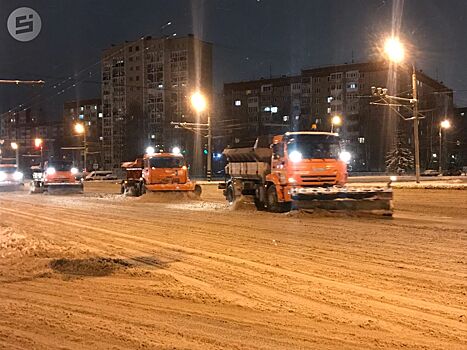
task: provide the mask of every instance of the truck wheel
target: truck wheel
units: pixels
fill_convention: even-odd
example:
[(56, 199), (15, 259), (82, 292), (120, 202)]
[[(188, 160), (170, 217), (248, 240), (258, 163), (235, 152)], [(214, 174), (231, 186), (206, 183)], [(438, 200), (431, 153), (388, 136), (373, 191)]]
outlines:
[(230, 183), (227, 188), (226, 190), (226, 194), (225, 196), (229, 204), (232, 205), (235, 201), (235, 192), (233, 187)]
[(259, 198), (255, 197), (254, 199), (254, 203), (257, 210), (259, 211), (263, 211), (267, 208), (266, 207), (265, 203), (260, 200)]
[(201, 186), (199, 185), (195, 185), (194, 191), (193, 191), (195, 196), (198, 198), (201, 196), (202, 190)]
[(267, 202), (266, 207), (268, 211), (276, 213), (280, 213), (287, 212), (291, 210), (291, 203), (289, 202), (280, 202), (278, 201), (276, 188), (273, 184), (267, 189), (266, 198), (267, 198)]
[(146, 192), (146, 187), (144, 182), (142, 182), (140, 186), (140, 195), (144, 195)]

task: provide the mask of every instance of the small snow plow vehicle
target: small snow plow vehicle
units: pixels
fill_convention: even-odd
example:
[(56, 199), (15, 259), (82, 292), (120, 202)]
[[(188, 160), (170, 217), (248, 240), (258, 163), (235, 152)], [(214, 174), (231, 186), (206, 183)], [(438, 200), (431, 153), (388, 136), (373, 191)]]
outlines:
[(121, 188), (121, 193), (133, 196), (139, 196), (147, 192), (185, 192), (192, 193), (198, 196), (201, 194), (201, 187), (189, 179), (188, 170), (183, 154), (175, 153), (153, 153), (147, 154), (142, 158), (138, 158), (133, 162), (125, 162), (121, 164), (126, 173), (126, 178), (122, 181)]
[(41, 193), (45, 192), (52, 193), (62, 193), (66, 194), (71, 193), (83, 193), (83, 186), (82, 182), (77, 180), (75, 176), (78, 172), (78, 169), (74, 167), (72, 162), (61, 160), (46, 161), (43, 168), (36, 166), (32, 167), (33, 179), (30, 186), (30, 193)]
[(229, 203), (234, 203), (241, 195), (253, 197), (255, 205), (258, 210), (267, 210), (273, 212), (286, 212), (294, 208), (301, 209), (320, 209), (332, 211), (354, 211), (380, 213), (384, 215), (392, 215), (392, 190), (388, 188), (377, 188), (345, 187), (348, 175), (346, 162), (350, 157), (349, 153), (341, 150), (339, 138), (337, 134), (325, 132), (303, 131), (304, 132), (290, 132), (273, 137), (272, 143), (268, 140), (258, 138), (253, 147), (228, 148), (223, 152), (228, 162), (225, 169), (226, 176), (225, 181), (219, 185)]

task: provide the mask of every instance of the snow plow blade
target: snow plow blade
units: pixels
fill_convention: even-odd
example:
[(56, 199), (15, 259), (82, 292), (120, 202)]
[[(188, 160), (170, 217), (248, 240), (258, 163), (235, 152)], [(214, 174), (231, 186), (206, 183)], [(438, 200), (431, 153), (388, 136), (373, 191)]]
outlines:
[(301, 188), (291, 190), (291, 194), (293, 201), (293, 206), (298, 209), (319, 209), (331, 211), (336, 211), (377, 214), (385, 216), (392, 216), (393, 210), (393, 206), (392, 202), (393, 196), (392, 188)]
[(65, 183), (61, 184), (50, 184), (45, 187), (45, 191), (50, 194), (82, 194), (83, 192), (83, 185), (81, 184), (70, 184)]

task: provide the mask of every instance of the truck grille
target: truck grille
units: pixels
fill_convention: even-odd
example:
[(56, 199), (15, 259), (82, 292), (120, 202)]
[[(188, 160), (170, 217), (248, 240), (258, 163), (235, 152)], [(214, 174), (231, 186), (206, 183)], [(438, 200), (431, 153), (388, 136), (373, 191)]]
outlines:
[(325, 183), (334, 184), (336, 181), (336, 175), (311, 175), (301, 176), (301, 181), (306, 184), (319, 183)]

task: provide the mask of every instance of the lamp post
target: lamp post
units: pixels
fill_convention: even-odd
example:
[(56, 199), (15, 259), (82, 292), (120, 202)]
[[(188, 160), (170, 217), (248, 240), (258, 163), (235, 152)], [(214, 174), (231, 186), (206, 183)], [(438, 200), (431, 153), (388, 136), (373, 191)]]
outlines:
[[(206, 171), (207, 180), (211, 182), (212, 172), (212, 137), (211, 118), (208, 110), (207, 112), (207, 129), (208, 149)], [(195, 92), (191, 97), (191, 102), (192, 106), (197, 113), (200, 114), (207, 109), (207, 102), (205, 96), (199, 92)]]
[(74, 127), (75, 132), (78, 134), (83, 134), (83, 145), (84, 149), (83, 156), (83, 160), (84, 164), (83, 168), (84, 172), (86, 172), (87, 164), (87, 138), (85, 125), (82, 123), (76, 123)]
[[(415, 66), (416, 65), (412, 64), (412, 74), (411, 78), (412, 82), (412, 97), (411, 102), (413, 106), (412, 110), (413, 114), (414, 126), (413, 125), (414, 132), (415, 174), (417, 183), (421, 182), (420, 181), (420, 155), (419, 132), (418, 102), (417, 84), (416, 71)], [(393, 36), (386, 39), (384, 46), (384, 51), (388, 59), (392, 62), (396, 64), (403, 63), (405, 56), (405, 50), (403, 45), (401, 41), (396, 37)]]
[(11, 147), (14, 151), (15, 149), (16, 163), (16, 168), (19, 169), (19, 146), (17, 142), (11, 142)]
[(444, 120), (440, 122), (439, 127), (439, 155), (438, 162), (439, 160), (438, 166), (439, 164), (438, 171), (441, 176), (442, 172), (442, 159), (443, 161), (442, 153), (442, 140), (443, 136), (442, 131), (444, 128), (445, 130), (451, 127), (450, 121), (448, 120)]
[(44, 162), (43, 157), (43, 140), (40, 138), (35, 138), (34, 143), (36, 149), (40, 149), (40, 167), (42, 168)]
[(335, 132), (334, 131), (334, 126), (340, 126), (342, 123), (342, 118), (338, 115), (334, 115), (331, 120), (331, 133)]

